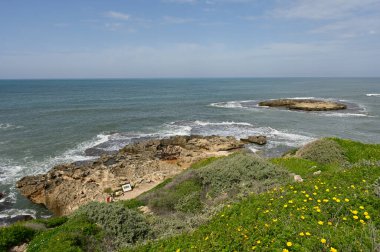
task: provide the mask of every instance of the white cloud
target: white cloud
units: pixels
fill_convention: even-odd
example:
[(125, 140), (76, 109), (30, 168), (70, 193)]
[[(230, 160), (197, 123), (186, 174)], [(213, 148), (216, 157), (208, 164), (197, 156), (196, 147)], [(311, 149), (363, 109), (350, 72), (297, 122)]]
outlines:
[(190, 18), (186, 18), (170, 16), (164, 16), (163, 19), (165, 23), (172, 24), (182, 24), (194, 22), (195, 20)]
[(124, 20), (125, 21), (130, 19), (130, 15), (129, 15), (125, 13), (117, 12), (113, 11), (109, 11), (105, 13), (105, 16), (111, 18), (120, 20)]
[(326, 25), (321, 26), (311, 31), (312, 33), (323, 34), (331, 34), (338, 37), (348, 38), (360, 36), (371, 35), (375, 35), (380, 29), (380, 16), (367, 16), (365, 17), (356, 17), (344, 20), (333, 22)]
[(349, 16), (356, 12), (365, 10), (368, 11), (372, 11), (375, 9), (379, 9), (380, 3), (378, 0), (297, 0), (278, 7), (271, 12), (272, 16), (283, 18), (289, 18), (312, 19), (316, 20), (333, 19), (337, 19)]

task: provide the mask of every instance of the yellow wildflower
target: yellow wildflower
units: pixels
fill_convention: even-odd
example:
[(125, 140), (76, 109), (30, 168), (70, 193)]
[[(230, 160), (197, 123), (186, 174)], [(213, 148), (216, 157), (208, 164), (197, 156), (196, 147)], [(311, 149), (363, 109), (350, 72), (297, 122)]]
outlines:
[(331, 223), (329, 220), (328, 225), (332, 225), (332, 221)]
[(332, 247), (330, 248), (330, 252), (337, 252), (337, 249), (336, 249)]
[(209, 238), (207, 235), (204, 240), (207, 241)]
[(319, 226), (320, 225), (323, 225), (325, 223), (322, 221), (318, 221)]
[(300, 236), (304, 236), (305, 235), (304, 232), (300, 232), (299, 234)]
[(252, 246), (252, 250), (255, 250), (256, 248), (256, 246)]
[(360, 223), (365, 224), (365, 221), (361, 219), (360, 222)]
[(354, 210), (352, 211), (351, 211), (354, 215), (358, 214), (358, 211)]
[(323, 238), (319, 241), (321, 241), (321, 243), (325, 244), (326, 243), (326, 239)]
[(321, 200), (319, 199), (316, 201), (319, 203), (321, 203)]
[(336, 199), (336, 203), (337, 201), (339, 204), (340, 200), (341, 199)]
[(176, 252), (180, 252), (180, 248), (179, 247), (176, 251)]
[(366, 212), (362, 213), (366, 216), (368, 215), (368, 212)]
[(293, 245), (291, 241), (290, 243), (289, 241), (285, 244), (289, 247), (291, 247)]
[(370, 216), (368, 215), (365, 216), (366, 219), (370, 219)]
[(353, 217), (356, 221), (358, 218), (358, 216), (354, 215)]
[(303, 216), (299, 217), (303, 220), (306, 218)]
[(330, 190), (331, 189), (326, 189), (326, 192), (329, 192)]
[(259, 240), (255, 242), (258, 244), (260, 244), (262, 242)]
[(363, 210), (365, 208), (362, 206), (358, 207)]
[(349, 199), (345, 198), (344, 200), (345, 202), (349, 202)]
[(310, 232), (306, 232), (307, 237), (308, 236), (311, 236), (311, 233)]
[(347, 218), (345, 217), (341, 218), (344, 220), (347, 220)]
[(278, 220), (277, 219), (273, 219), (273, 222), (277, 222)]
[(283, 249), (282, 252), (289, 252), (289, 250), (287, 249)]
[(287, 204), (286, 204), (282, 207), (287, 208)]
[(362, 182), (366, 183), (365, 182), (367, 181), (363, 179)]

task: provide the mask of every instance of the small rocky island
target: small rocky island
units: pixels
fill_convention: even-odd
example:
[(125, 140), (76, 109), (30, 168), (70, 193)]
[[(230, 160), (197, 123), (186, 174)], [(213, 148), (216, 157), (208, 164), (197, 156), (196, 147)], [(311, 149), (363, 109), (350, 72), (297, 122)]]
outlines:
[[(56, 215), (68, 215), (80, 206), (92, 201), (104, 202), (110, 191), (124, 199), (133, 198), (150, 189), (167, 178), (172, 177), (188, 167), (193, 163), (205, 158), (226, 155), (241, 149), (248, 143), (266, 144), (266, 136), (251, 136), (246, 139), (239, 140), (232, 137), (210, 136), (175, 136), (167, 139), (148, 140), (127, 145), (116, 154), (104, 155), (94, 161), (81, 163), (62, 164), (54, 167), (45, 174), (24, 177), (16, 183), (21, 193), (35, 203), (43, 204)], [(135, 189), (123, 195), (122, 188), (126, 184), (130, 185)]]
[(342, 110), (347, 109), (347, 105), (338, 102), (332, 101), (321, 100), (311, 99), (273, 99), (275, 100), (270, 100), (262, 101), (257, 104), (260, 106), (272, 107), (285, 108), (291, 110), (316, 111), (325, 111)]

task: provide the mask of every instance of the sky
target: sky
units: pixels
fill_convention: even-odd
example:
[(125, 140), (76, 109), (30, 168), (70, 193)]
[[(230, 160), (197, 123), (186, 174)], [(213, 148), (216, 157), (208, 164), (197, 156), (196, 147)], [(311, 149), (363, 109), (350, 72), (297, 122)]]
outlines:
[(51, 78), (100, 78), (235, 77), (380, 77), (380, 0), (64, 0), (0, 0), (0, 79)]

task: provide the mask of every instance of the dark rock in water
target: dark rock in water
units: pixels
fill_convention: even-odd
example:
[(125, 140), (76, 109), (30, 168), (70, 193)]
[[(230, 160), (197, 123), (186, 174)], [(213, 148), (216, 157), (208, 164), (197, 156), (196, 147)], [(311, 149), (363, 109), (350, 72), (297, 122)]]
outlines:
[(241, 140), (242, 142), (249, 143), (253, 143), (261, 145), (263, 145), (267, 143), (267, 137), (265, 136), (259, 135), (261, 136), (248, 136), (248, 138), (242, 139)]
[(1, 200), (4, 196), (5, 198), (5, 194), (1, 192), (0, 193), (0, 198)]
[(114, 154), (118, 152), (116, 151), (108, 151), (104, 149), (100, 149), (95, 147), (91, 148), (89, 148), (85, 150), (85, 155), (87, 156), (91, 156), (96, 157), (107, 154), (107, 155), (110, 154)]
[(9, 217), (0, 218), (0, 226), (4, 226), (12, 224), (19, 221), (26, 221), (35, 219), (30, 215), (17, 215), (19, 216)]
[(85, 155), (88, 156), (102, 156), (100, 155), (105, 154), (105, 151), (101, 149), (95, 148), (89, 148), (85, 150)]

